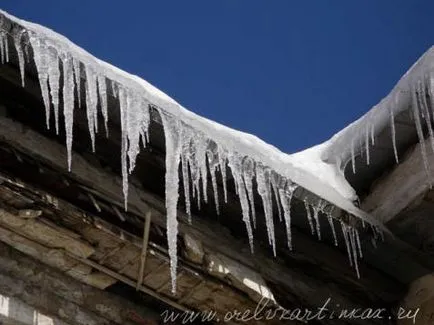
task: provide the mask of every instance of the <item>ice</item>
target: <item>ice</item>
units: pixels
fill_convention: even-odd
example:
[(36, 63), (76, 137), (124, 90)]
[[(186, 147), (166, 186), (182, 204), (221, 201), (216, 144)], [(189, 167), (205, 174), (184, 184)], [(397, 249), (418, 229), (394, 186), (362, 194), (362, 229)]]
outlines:
[(14, 35), (14, 43), (17, 54), (19, 65), (22, 86), (25, 87), (25, 64), (24, 53), (22, 45), (22, 37), (25, 31), (21, 31)]
[(256, 227), (256, 214), (254, 201), (253, 186), (254, 168), (254, 164), (253, 160), (247, 157), (243, 161), (242, 169), (243, 171), (243, 178), (246, 189), (247, 192), (250, 205), (250, 209), (252, 218), (252, 222), (254, 226), (255, 229)]
[[(121, 86), (118, 90), (119, 102), (120, 111), (121, 127), (121, 166), (122, 180), (122, 184), (124, 199), (125, 211), (128, 207), (127, 203), (128, 201), (128, 163), (127, 159), (128, 147), (127, 119), (127, 97), (126, 92)], [(89, 128), (92, 128), (89, 132), (93, 131), (93, 124), (90, 121), (93, 115), (88, 116), (88, 122)]]
[(1, 37), (0, 42), (1, 54), (1, 58), (2, 64), (6, 62), (9, 62), (9, 51), (8, 34), (4, 31), (0, 31), (0, 35)]
[(355, 232), (354, 228), (350, 227), (348, 229), (348, 234), (350, 242), (351, 248), (351, 253), (353, 258), (354, 266), (355, 269), (357, 274), (357, 277), (360, 278), (360, 273), (358, 263), (358, 250), (356, 246), (356, 239)]
[(362, 258), (363, 258), (363, 254), (361, 242), (359, 232), (356, 228), (354, 229), (355, 233), (357, 246), (359, 254), (359, 257)]
[(369, 165), (370, 163), (370, 149), (369, 138), (370, 134), (369, 133), (369, 129), (367, 126), (365, 136), (365, 142), (366, 160), (366, 164)]
[(140, 139), (143, 139), (142, 143), (146, 146), (148, 130), (150, 121), (149, 106), (149, 102), (143, 99), (143, 97), (138, 94), (128, 92), (126, 96), (126, 105), (125, 109), (127, 136), (127, 140), (128, 172), (131, 174), (135, 168), (137, 155), (140, 153)]
[(48, 62), (47, 60), (48, 68), (48, 81), (50, 90), (51, 100), (53, 106), (55, 122), (55, 129), (57, 134), (59, 134), (59, 101), (60, 75), (59, 62), (59, 58), (56, 48), (49, 46), (47, 56)]
[(333, 218), (330, 211), (329, 215), (328, 213), (327, 216), (327, 218), (332, 231), (334, 241), (334, 245), (337, 246), (338, 246), (338, 241), (336, 232), (334, 223)]
[[(221, 174), (224, 200), (228, 199), (228, 181), (232, 176), (242, 211), (242, 215), (252, 252), (254, 242), (252, 225), (257, 226), (254, 193), (258, 192), (263, 204), (269, 242), (275, 256), (277, 251), (273, 215), (273, 203), (275, 201), (279, 218), (285, 222), (288, 240), (288, 247), (292, 250), (291, 221), (291, 202), (295, 189), (299, 187), (322, 198), (320, 206), (313, 206), (313, 219), (309, 201), (302, 197), (311, 231), (321, 237), (319, 215), (325, 203), (332, 205), (377, 227), (383, 227), (380, 223), (353, 205), (357, 195), (345, 178), (341, 164), (348, 161), (341, 153), (346, 152), (350, 143), (354, 172), (356, 152), (354, 145), (363, 142), (354, 135), (350, 141), (338, 135), (329, 141), (301, 152), (288, 155), (252, 135), (236, 131), (201, 117), (187, 110), (171, 98), (139, 77), (131, 75), (97, 59), (65, 38), (41, 26), (25, 22), (3, 13), (7, 17), (24, 27), (29, 39), (37, 72), (46, 113), (46, 125), (50, 128), (50, 114), (54, 111), (56, 131), (59, 132), (59, 107), (63, 102), (63, 114), (65, 118), (66, 144), (68, 155), (68, 168), (71, 169), (72, 157), (74, 105), (81, 107), (81, 92), (85, 91), (86, 114), (92, 149), (95, 150), (99, 113), (103, 117), (105, 129), (108, 135), (108, 93), (118, 100), (121, 132), (121, 163), (122, 187), (126, 210), (128, 206), (128, 180), (135, 167), (141, 144), (146, 145), (149, 140), (150, 106), (157, 110), (163, 123), (166, 148), (165, 196), (167, 215), (167, 234), (171, 268), (172, 290), (176, 290), (177, 244), (178, 225), (177, 210), (179, 194), (179, 177), (182, 177), (185, 195), (185, 207), (191, 221), (191, 197), (195, 198), (199, 208), (202, 200), (208, 201), (208, 172), (210, 176), (217, 213), (220, 209), (217, 176)], [(374, 113), (368, 123), (361, 126), (366, 147), (367, 163), (370, 163), (369, 136), (374, 145)], [(0, 52), (3, 61), (8, 61), (7, 35), (0, 32)], [(15, 39), (14, 45), (18, 54), (21, 76), (23, 73), (24, 61), (20, 56), (22, 44)], [(348, 229), (344, 233), (348, 242), (347, 247), (351, 247)], [(357, 235), (351, 240), (358, 245)], [(181, 175), (177, 172), (181, 163)], [(337, 142), (339, 151), (335, 152)], [(64, 97), (59, 101), (60, 93)]]
[(194, 145), (196, 153), (195, 156), (196, 162), (199, 168), (199, 178), (202, 184), (202, 188), (203, 198), (206, 204), (208, 202), (207, 187), (208, 173), (207, 164), (206, 151), (208, 147), (208, 142), (207, 137), (203, 136), (201, 137), (194, 137), (195, 142)]
[(106, 135), (108, 136), (108, 115), (107, 88), (106, 79), (104, 76), (100, 75), (98, 77), (98, 90), (101, 106), (101, 112), (103, 116)]
[(61, 59), (63, 72), (63, 109), (65, 128), (66, 138), (66, 142), (68, 161), (68, 170), (71, 171), (72, 159), (73, 128), (74, 100), (74, 74), (73, 61), (72, 57), (68, 54), (64, 54)]
[(34, 52), (34, 59), (38, 74), (39, 84), (40, 82), (41, 93), (43, 100), (45, 108), (46, 120), (46, 127), (49, 128), (50, 126), (50, 104), (48, 82), (48, 64), (47, 59), (46, 46), (42, 40), (35, 35), (31, 33), (29, 36), (29, 40)]
[(280, 179), (280, 176), (275, 173), (271, 173), (271, 185), (274, 195), (274, 197), (277, 207), (279, 219), (279, 221), (282, 221), (282, 209), (279, 194), (278, 195), (279, 188), (282, 188), (281, 182), (284, 183), (286, 182)]
[(217, 214), (220, 214), (219, 198), (218, 194), (218, 190), (217, 179), (216, 174), (219, 169), (219, 162), (218, 157), (215, 152), (209, 151), (208, 150), (207, 155), (208, 163), (210, 171), (211, 176), (212, 188), (213, 188), (214, 200)]
[(274, 255), (276, 251), (274, 232), (274, 226), (272, 206), (271, 186), (270, 175), (270, 170), (260, 164), (257, 164), (256, 169), (256, 174), (257, 188), (258, 192), (261, 197), (264, 209), (265, 218), (269, 243), (272, 247)]
[[(98, 130), (97, 131), (98, 122), (97, 115), (98, 117), (97, 110), (97, 77), (95, 71), (93, 71), (91, 67), (85, 66), (86, 82), (86, 111), (88, 123), (88, 127), (90, 135), (92, 147), (93, 152), (95, 152), (95, 134)], [(126, 112), (126, 103), (125, 102), (123, 108)], [(127, 100), (128, 96), (126, 96), (125, 101)], [(127, 131), (125, 127), (125, 134)]]
[(312, 217), (311, 210), (309, 203), (308, 204), (307, 200), (304, 200), (305, 209), (306, 213), (306, 215), (311, 231), (312, 235), (316, 234), (315, 233), (315, 229)]
[(424, 82), (418, 82), (418, 88), (417, 92), (420, 94), (420, 98), (419, 103), (421, 110), (424, 114), (425, 119), (428, 130), (429, 137), (430, 139), (431, 149), (434, 153), (434, 134), (432, 124), (432, 120), (430, 110), (427, 101), (427, 95), (425, 91), (425, 84), (428, 82), (422, 83)]
[(220, 147), (218, 150), (219, 161), (219, 165), (220, 171), (222, 175), (222, 180), (224, 195), (224, 202), (227, 203), (227, 175), (226, 171), (227, 155)]
[(423, 128), (420, 116), (420, 107), (418, 101), (416, 87), (416, 85), (412, 85), (412, 91), (411, 93), (412, 101), (411, 105), (414, 119), (415, 119), (415, 124), (420, 145), (422, 157), (423, 157), (423, 162), (424, 166), (429, 182), (431, 182), (431, 175), (430, 175), (428, 159), (424, 140)]
[(345, 245), (347, 250), (347, 254), (349, 259), (350, 266), (353, 266), (353, 261), (351, 247), (348, 231), (348, 227), (341, 219), (340, 223), (342, 232), (344, 239)]
[(354, 144), (354, 141), (352, 141), (351, 146), (351, 161), (353, 174), (357, 173), (356, 172), (355, 159)]
[(185, 201), (185, 205), (187, 216), (188, 214), (189, 221), (191, 224), (191, 212), (190, 191), (190, 183), (188, 167), (188, 161), (183, 153), (181, 156), (181, 162), (182, 172), (183, 182)]
[[(399, 163), (399, 159), (397, 149), (396, 138), (396, 134), (394, 116), (394, 106), (390, 105), (389, 106), (388, 108), (390, 113), (390, 118), (391, 132), (392, 142), (395, 160), (397, 164)], [(395, 102), (394, 104), (396, 105), (397, 103)]]
[(181, 122), (177, 119), (169, 116), (160, 111), (161, 116), (165, 130), (166, 152), (166, 166), (165, 189), (166, 210), (167, 218), (167, 229), (168, 247), (170, 259), (170, 267), (172, 287), (172, 293), (176, 294), (177, 266), (177, 236), (178, 232), (177, 207), (179, 192), (179, 179), (178, 170), (182, 148), (181, 140), (182, 136)]
[(73, 68), (74, 72), (75, 80), (77, 95), (77, 99), (78, 107), (81, 107), (81, 68), (80, 61), (73, 59)]
[(6, 32), (2, 31), (0, 31), (0, 47), (1, 63), (4, 64), (5, 62), (5, 50), (7, 50), (7, 48), (5, 48), (5, 38), (7, 38), (7, 36)]
[(315, 221), (316, 228), (316, 232), (319, 240), (321, 240), (321, 231), (320, 226), (319, 213), (322, 212), (324, 203), (323, 202), (322, 200), (319, 200), (318, 204), (313, 206), (312, 207), (314, 214), (313, 212), (313, 217)]
[(291, 183), (287, 184), (286, 189), (279, 189), (279, 194), (280, 200), (282, 204), (283, 211), (285, 223), (287, 234), (288, 247), (291, 251), (292, 249), (292, 243), (291, 220), (291, 203), (294, 192), (296, 190), (297, 186), (296, 184)]
[(238, 154), (234, 153), (228, 156), (228, 164), (231, 170), (234, 180), (235, 184), (238, 189), (238, 193), (241, 205), (242, 211), (242, 218), (245, 224), (251, 250), (252, 254), (254, 250), (253, 236), (253, 232), (250, 217), (250, 212), (248, 199), (245, 186), (243, 181), (242, 174), (242, 158)]

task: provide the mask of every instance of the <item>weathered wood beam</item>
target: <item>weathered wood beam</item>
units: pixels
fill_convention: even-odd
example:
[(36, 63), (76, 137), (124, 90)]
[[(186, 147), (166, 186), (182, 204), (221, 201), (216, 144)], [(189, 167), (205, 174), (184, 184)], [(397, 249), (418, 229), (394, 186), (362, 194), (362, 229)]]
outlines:
[[(144, 306), (138, 306), (122, 298), (82, 283), (27, 256), (0, 242), (0, 293), (17, 297), (32, 306), (51, 315), (56, 316), (69, 323), (82, 325), (87, 324), (141, 324), (134, 320), (134, 316), (139, 319), (152, 321), (159, 318), (158, 313)], [(80, 320), (80, 314), (88, 319), (89, 323)]]
[(72, 238), (70, 234), (66, 234), (60, 229), (52, 227), (32, 218), (26, 218), (25, 214), (30, 212), (30, 210), (22, 211), (16, 215), (14, 215), (0, 208), (0, 225), (23, 235), (42, 244), (47, 247), (64, 249), (69, 252), (80, 257), (86, 258), (92, 255), (96, 250), (89, 244), (75, 238)]
[[(400, 164), (396, 165), (393, 170), (375, 183), (370, 193), (362, 203), (362, 208), (384, 223), (390, 221), (402, 211), (427, 192), (431, 187), (430, 182), (434, 182), (434, 153), (431, 149), (430, 139), (426, 139), (422, 144), (418, 143), (409, 151)], [(420, 166), (424, 166), (423, 158), (421, 152), (421, 145), (426, 147), (428, 155), (428, 161), (429, 173), (431, 178), (430, 180), (425, 169)]]

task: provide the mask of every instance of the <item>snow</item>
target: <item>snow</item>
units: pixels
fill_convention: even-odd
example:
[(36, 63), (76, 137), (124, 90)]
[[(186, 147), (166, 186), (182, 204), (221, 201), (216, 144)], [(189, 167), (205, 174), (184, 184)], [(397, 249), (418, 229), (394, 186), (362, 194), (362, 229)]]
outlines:
[[(407, 71), (388, 95), (359, 119), (351, 124), (335, 135), (328, 141), (325, 150), (322, 151), (321, 157), (324, 162), (336, 165), (342, 169), (349, 161), (354, 159), (354, 156), (361, 153), (353, 153), (354, 145), (361, 144), (365, 141), (367, 129), (371, 132), (371, 145), (375, 145), (374, 132), (374, 128), (381, 130), (390, 126), (391, 134), (391, 143), (393, 147), (396, 162), (398, 163), (399, 159), (397, 150), (395, 118), (402, 112), (411, 109), (412, 113), (412, 121), (417, 131), (418, 138), (421, 144), (421, 152), (424, 158), (424, 167), (427, 173), (427, 181), (431, 182), (431, 178), (428, 172), (426, 157), (426, 149), (423, 144), (424, 135), (422, 130), (426, 127), (430, 136), (434, 142), (434, 135), (432, 131), (434, 101), (432, 81), (434, 77), (434, 47), (432, 47)], [(369, 145), (364, 148), (368, 156)]]
[[(227, 202), (227, 166), (231, 170), (242, 211), (242, 215), (252, 252), (254, 248), (253, 230), (256, 226), (256, 213), (253, 199), (255, 190), (259, 193), (263, 205), (269, 242), (275, 256), (277, 251), (274, 231), (273, 200), (276, 204), (280, 220), (284, 220), (287, 232), (288, 246), (292, 250), (291, 225), (291, 201), (297, 188), (301, 187), (321, 198), (317, 206), (311, 206), (305, 200), (307, 216), (312, 232), (321, 238), (319, 215), (324, 214), (331, 219), (331, 214), (324, 211), (327, 202), (369, 223), (378, 230), (383, 226), (353, 204), (357, 197), (355, 192), (347, 182), (340, 167), (342, 160), (341, 154), (351, 146), (352, 158), (354, 162), (354, 136), (349, 142), (346, 133), (358, 135), (363, 134), (369, 164), (369, 136), (374, 144), (372, 123), (368, 122), (353, 125), (327, 142), (301, 152), (289, 155), (266, 143), (253, 135), (234, 130), (196, 115), (144, 80), (99, 60), (64, 37), (42, 26), (23, 21), (3, 12), (6, 17), (24, 27), (32, 49), (46, 112), (46, 124), (50, 127), (50, 114), (54, 110), (55, 130), (59, 130), (59, 106), (63, 103), (63, 113), (65, 117), (66, 143), (68, 155), (68, 168), (72, 167), (73, 118), (74, 114), (75, 94), (84, 89), (88, 127), (93, 150), (95, 151), (95, 135), (98, 131), (99, 109), (104, 120), (105, 130), (109, 135), (107, 103), (108, 89), (119, 102), (122, 137), (120, 152), (125, 210), (128, 206), (128, 178), (134, 169), (137, 155), (140, 151), (140, 143), (147, 145), (151, 106), (157, 109), (162, 119), (166, 143), (166, 161), (165, 194), (167, 217), (167, 232), (173, 292), (176, 288), (177, 260), (177, 236), (178, 232), (177, 209), (180, 188), (178, 169), (181, 163), (181, 174), (185, 195), (185, 209), (191, 219), (191, 198), (195, 199), (200, 208), (201, 200), (208, 201), (207, 177), (210, 172), (216, 210), (220, 208), (217, 187), (216, 171), (221, 171), (224, 201)], [(356, 247), (358, 243), (354, 230), (341, 222), (350, 261), (358, 273)], [(8, 39), (4, 32), (0, 32), (0, 51), (2, 61), (8, 61), (9, 51)], [(18, 54), (20, 69), (23, 75), (24, 59), (22, 37), (20, 33), (20, 39), (15, 40), (15, 48)], [(375, 110), (374, 116), (384, 115), (384, 110)], [(83, 104), (79, 95), (76, 101), (79, 107)], [(60, 80), (63, 74), (63, 88), (60, 92)], [(334, 224), (330, 222), (336, 243)]]

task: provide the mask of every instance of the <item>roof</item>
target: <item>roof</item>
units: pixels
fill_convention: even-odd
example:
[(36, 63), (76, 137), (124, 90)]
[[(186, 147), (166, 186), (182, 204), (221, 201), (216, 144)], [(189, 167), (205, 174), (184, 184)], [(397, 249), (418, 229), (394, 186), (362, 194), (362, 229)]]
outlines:
[[(20, 103), (6, 113), (26, 125), (30, 125), (33, 131), (20, 134), (20, 126), (1, 120), (0, 138), (41, 161), (49, 161), (62, 176), (69, 159), (72, 168), (68, 177), (79, 179), (77, 187), (90, 189), (101, 207), (100, 199), (118, 202), (121, 195), (119, 184), (128, 192), (128, 211), (120, 214), (144, 217), (145, 211), (155, 211), (157, 224), (169, 230), (168, 242), (172, 263), (172, 280), (177, 257), (176, 246), (177, 220), (181, 234), (187, 229), (216, 249), (231, 254), (253, 269), (260, 269), (266, 279), (280, 284), (279, 276), (285, 283), (283, 297), (289, 292), (309, 302), (319, 302), (330, 290), (322, 284), (323, 278), (337, 276), (340, 298), (348, 299), (342, 283), (361, 291), (367, 296), (383, 297), (389, 293), (391, 277), (404, 284), (427, 271), (419, 262), (417, 254), (405, 252), (395, 243), (386, 242), (373, 251), (370, 237), (377, 228), (364, 228), (349, 213), (376, 223), (352, 203), (355, 192), (345, 179), (344, 174), (354, 184), (348, 176), (348, 163), (351, 159), (351, 144), (356, 136), (364, 140), (367, 133), (359, 134), (368, 125), (376, 141), (370, 151), (371, 161), (366, 170), (381, 169), (375, 158), (377, 149), (393, 151), (393, 146), (378, 148), (381, 138), (393, 143), (384, 133), (388, 124), (381, 120), (364, 118), (326, 143), (293, 155), (287, 155), (253, 136), (236, 131), (195, 115), (138, 77), (132, 76), (96, 59), (61, 36), (40, 26), (25, 22), (4, 13), (2, 39), (4, 60), (8, 53), (14, 69), (23, 71), (25, 87), (22, 91), (2, 80), (2, 86), (10, 91), (3, 101), (14, 100)], [(233, 241), (225, 242), (217, 226), (225, 225), (235, 237), (245, 236), (246, 231), (237, 226), (243, 223), (255, 234), (255, 255), (250, 259), (245, 259), (245, 252), (233, 253)], [(361, 256), (358, 240), (365, 249), (362, 279), (355, 283), (338, 263), (342, 261), (339, 250), (347, 250), (352, 266)], [(358, 177), (365, 162), (355, 157), (367, 147), (362, 144), (353, 148)], [(194, 218), (192, 226), (188, 224), (189, 213), (219, 220), (210, 227), (200, 218)], [(371, 274), (379, 275), (371, 267), (382, 270), (388, 277), (371, 286)], [(343, 158), (333, 161), (324, 162), (331, 152), (341, 147)], [(315, 270), (299, 266), (301, 271), (293, 270), (293, 266), (310, 259), (314, 260)], [(121, 226), (136, 230), (143, 225), (133, 218)], [(44, 130), (43, 101), (53, 130)], [(68, 155), (63, 152), (64, 148), (45, 141), (44, 136), (52, 140), (66, 142)], [(261, 240), (270, 242), (275, 251), (263, 253)], [(120, 182), (109, 173), (104, 173), (105, 168), (124, 176)], [(269, 264), (268, 268), (259, 266), (251, 260), (256, 258)], [(49, 187), (63, 194), (62, 186), (54, 182)], [(165, 205), (152, 195), (165, 193)], [(295, 239), (294, 251), (287, 250), (289, 239)], [(398, 152), (404, 148), (396, 131)], [(1, 76), (14, 83), (16, 78), (9, 78), (5, 69)], [(332, 254), (328, 245), (333, 246), (336, 238), (339, 242)], [(323, 240), (316, 245), (310, 240), (317, 236)], [(181, 169), (178, 183), (178, 163), (190, 169)], [(282, 267), (281, 257), (292, 267)], [(60, 125), (57, 136), (55, 132), (56, 119)], [(27, 95), (36, 97), (36, 101), (27, 101)], [(219, 202), (220, 216), (214, 211)], [(186, 210), (187, 214), (177, 209), (178, 205)], [(278, 227), (278, 222), (286, 223), (286, 227)], [(141, 142), (147, 142), (147, 147), (142, 149)], [(145, 186), (152, 194), (141, 191)], [(101, 181), (100, 175), (106, 175), (105, 182)], [(274, 252), (279, 258), (269, 259)], [(41, 185), (45, 177), (37, 177)], [(50, 143), (47, 150), (41, 143)], [(135, 163), (134, 173), (128, 173)], [(312, 296), (310, 286), (317, 292)], [(104, 135), (106, 125), (109, 136)], [(90, 155), (93, 146), (97, 151)], [(360, 195), (359, 186), (354, 187)]]
[[(108, 133), (108, 93), (118, 100), (122, 141), (120, 156), (122, 169), (123, 189), (126, 208), (128, 199), (128, 176), (134, 169), (141, 142), (146, 144), (149, 130), (151, 106), (158, 112), (164, 128), (166, 159), (166, 192), (167, 228), (172, 267), (172, 276), (175, 282), (176, 264), (176, 237), (178, 232), (177, 209), (179, 193), (179, 180), (178, 167), (181, 162), (184, 191), (207, 201), (207, 179), (210, 172), (213, 185), (214, 196), (218, 210), (218, 196), (216, 184), (217, 171), (221, 174), (225, 186), (226, 168), (230, 167), (242, 208), (242, 218), (245, 223), (250, 243), (253, 249), (253, 227), (256, 222), (253, 191), (257, 191), (262, 198), (270, 243), (275, 251), (275, 239), (272, 212), (273, 192), (278, 207), (286, 222), (289, 247), (291, 238), (291, 226), (290, 205), (294, 191), (300, 187), (318, 196), (321, 201), (313, 206), (313, 218), (317, 218), (319, 211), (331, 215), (330, 204), (379, 228), (383, 226), (353, 204), (355, 193), (335, 164), (324, 163), (320, 155), (328, 148), (328, 143), (294, 155), (287, 155), (252, 135), (234, 130), (194, 114), (139, 77), (131, 75), (97, 59), (62, 36), (44, 27), (23, 21), (4, 13), (6, 17), (22, 29), (14, 35), (14, 43), (22, 75), (24, 79), (25, 60), (24, 55), (31, 47), (46, 110), (47, 126), (50, 126), (50, 114), (54, 111), (54, 123), (57, 133), (59, 129), (59, 108), (62, 101), (68, 156), (68, 167), (72, 166), (73, 129), (76, 92), (81, 95), (81, 89), (85, 89), (85, 102), (88, 127), (93, 148), (95, 148), (95, 135), (98, 130), (98, 115), (102, 115), (105, 128)], [(191, 208), (190, 195), (185, 195), (187, 214)], [(358, 232), (349, 226), (349, 235), (354, 241)], [(4, 46), (5, 58), (10, 48)], [(3, 32), (3, 45), (8, 36)], [(355, 264), (358, 258), (354, 253)]]

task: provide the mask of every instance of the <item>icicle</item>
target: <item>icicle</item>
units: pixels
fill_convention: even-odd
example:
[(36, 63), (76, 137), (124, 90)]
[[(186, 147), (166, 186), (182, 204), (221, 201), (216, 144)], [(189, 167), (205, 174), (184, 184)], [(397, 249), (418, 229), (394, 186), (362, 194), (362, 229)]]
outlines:
[(432, 181), (429, 169), (429, 167), (426, 149), (424, 141), (424, 137), (423, 132), (422, 125), (420, 117), (419, 106), (417, 100), (417, 95), (416, 90), (412, 84), (411, 94), (412, 100), (412, 109), (415, 121), (416, 129), (418, 136), (422, 155), (426, 174), (427, 174), (429, 184), (431, 185), (431, 181)]
[(5, 62), (5, 55), (4, 38), (8, 36), (7, 35), (5, 32), (1, 31), (0, 32), (0, 47), (1, 63), (4, 64)]
[(75, 78), (75, 82), (77, 91), (77, 95), (78, 107), (81, 107), (81, 78), (80, 61), (76, 60), (77, 59), (72, 59), (73, 65), (74, 74)]
[(190, 225), (191, 223), (191, 212), (190, 191), (190, 184), (188, 168), (188, 164), (187, 159), (186, 159), (184, 154), (182, 154), (181, 157), (181, 162), (182, 172), (183, 182), (185, 201), (185, 205), (186, 211), (189, 221)]
[(5, 61), (8, 62), (9, 62), (9, 51), (8, 36), (6, 33), (3, 39), (4, 43), (5, 55)]
[(245, 184), (247, 192), (250, 205), (252, 220), (254, 227), (255, 229), (256, 227), (256, 214), (254, 201), (253, 188), (254, 166), (254, 161), (247, 157), (245, 157), (243, 161), (242, 167), (244, 184)]
[(434, 120), (434, 94), (433, 90), (434, 86), (434, 78), (430, 73), (427, 78), (428, 78), (427, 82), (427, 86), (428, 94), (430, 100), (429, 105), (431, 109), (431, 111), (433, 118), (433, 122)]
[(351, 249), (350, 242), (348, 234), (348, 231), (347, 227), (343, 221), (340, 221), (341, 227), (341, 228), (345, 242), (346, 250), (347, 248), (347, 253), (349, 260), (350, 265), (352, 268), (353, 264), (352, 255)]
[(66, 138), (66, 142), (68, 161), (68, 170), (71, 171), (72, 157), (73, 130), (73, 124), (74, 102), (74, 75), (72, 59), (71, 55), (64, 55), (61, 59), (63, 71), (63, 109), (65, 128)]
[[(96, 74), (89, 66), (85, 66), (86, 80), (86, 111), (88, 122), (88, 127), (91, 139), (92, 151), (95, 152), (95, 134), (97, 131), (97, 87)], [(125, 110), (125, 115), (127, 111), (126, 109), (127, 103), (127, 93), (126, 95), (127, 90), (124, 90)], [(127, 129), (124, 130), (127, 132)]]
[(358, 251), (356, 246), (356, 242), (354, 229), (350, 227), (348, 233), (348, 234), (350, 241), (352, 254), (354, 263), (354, 267), (356, 271), (357, 275), (357, 276), (360, 280), (360, 274), (358, 264), (358, 257), (357, 253)]
[(278, 191), (279, 185), (279, 176), (275, 173), (270, 173), (271, 177), (271, 184), (274, 195), (275, 201), (277, 206), (279, 219), (280, 223), (282, 220), (282, 210), (281, 203), (279, 197)]
[(207, 189), (208, 172), (207, 163), (206, 153), (208, 145), (208, 139), (203, 135), (195, 136), (194, 138), (195, 152), (195, 156), (197, 164), (199, 168), (199, 178), (202, 182), (202, 188), (203, 198), (206, 204), (208, 202)]
[(291, 203), (294, 191), (295, 191), (296, 187), (296, 185), (291, 183), (292, 184), (290, 184), (286, 186), (286, 190), (282, 189), (279, 189), (278, 191), (283, 210), (284, 217), (287, 234), (288, 246), (289, 249), (292, 250), (292, 243), (291, 222)]
[(30, 59), (31, 57), (29, 52), (29, 48), (28, 44), (25, 44), (24, 48), (22, 49), (24, 49), (25, 57), (25, 62), (29, 64), (31, 63), (31, 59)]
[[(192, 182), (192, 190), (193, 198), (196, 198), (198, 207), (200, 210), (201, 196), (201, 188), (200, 184), (201, 178), (201, 171), (199, 163), (201, 163), (197, 157), (198, 153), (202, 148), (197, 148), (201, 146), (201, 144), (196, 143), (196, 139), (194, 139), (194, 132), (190, 131), (189, 130), (188, 135), (183, 135), (183, 151), (186, 156), (187, 157), (190, 169), (190, 174)], [(203, 150), (205, 154), (205, 147)]]
[(331, 213), (327, 214), (327, 217), (330, 227), (331, 228), (334, 240), (334, 244), (337, 248), (338, 244), (338, 241), (336, 232), (332, 215), (331, 216)]
[[(124, 207), (127, 211), (128, 193), (128, 163), (127, 159), (128, 145), (128, 140), (127, 117), (127, 96), (126, 92), (123, 88), (119, 88), (119, 104), (120, 108), (121, 130), (121, 163), (122, 179), (122, 183), (124, 199)], [(93, 128), (93, 114), (88, 115), (88, 122), (89, 128)], [(91, 135), (94, 129), (90, 129)]]
[(25, 63), (24, 54), (21, 42), (24, 31), (21, 31), (14, 35), (14, 43), (17, 54), (19, 65), (20, 73), (21, 77), (22, 87), (25, 87)]
[[(191, 146), (191, 140), (192, 132), (184, 126), (183, 128), (182, 139), (181, 144), (182, 142), (181, 159), (181, 168), (183, 180), (185, 203), (186, 212), (188, 217), (188, 221), (191, 225), (192, 220), (191, 211), (191, 202), (190, 198), (191, 192), (190, 185), (190, 176), (189, 169), (193, 170), (192, 163), (190, 158), (191, 152), (190, 148)], [(194, 183), (192, 187), (193, 191), (193, 198), (195, 189)], [(193, 172), (192, 170), (191, 177), (193, 180)]]
[(264, 210), (266, 224), (269, 243), (273, 249), (274, 255), (276, 251), (275, 247), (274, 224), (273, 218), (272, 203), (271, 189), (270, 178), (270, 170), (260, 164), (256, 164), (256, 174), (257, 188), (258, 192), (262, 199)]
[(357, 248), (358, 246), (359, 257), (362, 258), (363, 258), (363, 255), (361, 243), (359, 233), (357, 229), (354, 229), (356, 238)]
[(355, 158), (354, 146), (354, 142), (352, 139), (351, 144), (351, 157), (352, 169), (354, 175), (356, 173)]
[(315, 221), (316, 229), (317, 236), (320, 241), (321, 239), (321, 231), (320, 226), (319, 213), (322, 209), (322, 200), (320, 200), (317, 206), (312, 206), (313, 212), (314, 212), (313, 217)]
[[(399, 160), (398, 156), (396, 140), (396, 134), (394, 116), (394, 106), (389, 103), (388, 107), (389, 109), (390, 116), (391, 132), (392, 141), (395, 159), (396, 163), (399, 164)], [(396, 96), (393, 104), (396, 105), (397, 97), (398, 96)]]
[(428, 130), (430, 141), (432, 151), (434, 152), (434, 134), (432, 124), (432, 120), (428, 105), (426, 98), (425, 88), (425, 84), (423, 83), (419, 83), (419, 88), (418, 86), (420, 97), (420, 102), (421, 108), (424, 113), (426, 118), (425, 118)]
[(372, 123), (371, 126), (371, 141), (373, 147), (375, 144), (375, 123)]
[(370, 165), (370, 156), (369, 139), (369, 128), (366, 128), (365, 137), (365, 145), (366, 157), (366, 161), (367, 165)]
[(222, 180), (224, 195), (224, 200), (226, 204), (227, 202), (227, 191), (226, 166), (227, 156), (221, 148), (218, 148), (219, 163), (219, 167), (222, 175)]
[(29, 34), (29, 40), (32, 47), (34, 55), (33, 56), (38, 74), (39, 84), (40, 82), (41, 93), (43, 100), (45, 108), (46, 120), (46, 126), (48, 130), (50, 126), (50, 113), (51, 113), (49, 96), (48, 79), (48, 66), (46, 48), (45, 44), (40, 41), (37, 37), (32, 34)]
[(243, 218), (244, 223), (245, 223), (251, 249), (252, 254), (254, 250), (253, 241), (253, 234), (249, 210), (249, 204), (242, 176), (241, 158), (234, 153), (228, 156), (229, 167), (231, 168), (232, 176), (233, 174), (234, 181), (238, 189), (238, 193), (241, 205)]
[(312, 235), (316, 234), (315, 233), (315, 228), (313, 222), (312, 216), (311, 213), (310, 206), (305, 198), (304, 203), (306, 212), (306, 216), (311, 230)]
[[(128, 170), (131, 175), (135, 167), (136, 159), (140, 151), (140, 141), (141, 137), (145, 141), (149, 126), (150, 118), (148, 106), (148, 102), (144, 100), (140, 93), (138, 94), (130, 90), (127, 94), (126, 110), (125, 114), (126, 118), (126, 124), (128, 143), (127, 155), (128, 157)], [(142, 144), (146, 145), (145, 142)]]
[(101, 106), (101, 112), (103, 116), (104, 120), (104, 124), (107, 137), (109, 133), (108, 128), (108, 111), (107, 104), (108, 106), (107, 99), (107, 91), (106, 78), (103, 76), (99, 75), (98, 78), (98, 90)]
[(216, 206), (216, 211), (219, 216), (220, 212), (219, 205), (218, 190), (217, 181), (216, 177), (216, 173), (218, 168), (218, 163), (219, 165), (218, 159), (213, 152), (209, 151), (207, 153), (208, 162), (211, 176), (211, 180), (213, 189), (215, 206)]
[(48, 49), (48, 80), (50, 88), (51, 100), (53, 104), (55, 121), (55, 126), (56, 134), (59, 134), (59, 96), (60, 76), (59, 61), (59, 57), (57, 52), (55, 48), (50, 46)]
[(178, 232), (177, 207), (179, 192), (179, 179), (178, 170), (182, 148), (181, 140), (180, 138), (182, 131), (180, 122), (175, 118), (167, 116), (161, 111), (159, 111), (163, 124), (165, 136), (166, 150), (166, 165), (165, 188), (165, 197), (166, 203), (168, 247), (170, 259), (170, 267), (172, 287), (172, 293), (176, 294), (177, 266), (177, 236)]

